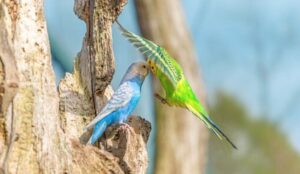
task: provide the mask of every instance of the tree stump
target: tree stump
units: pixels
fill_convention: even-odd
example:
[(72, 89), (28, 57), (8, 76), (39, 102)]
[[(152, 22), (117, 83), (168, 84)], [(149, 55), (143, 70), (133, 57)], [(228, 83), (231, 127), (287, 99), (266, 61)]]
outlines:
[(127, 1), (123, 0), (116, 1), (106, 0), (76, 0), (74, 10), (81, 20), (85, 21), (88, 29), (83, 42), (83, 46), (74, 64), (74, 74), (67, 73), (65, 77), (60, 83), (58, 89), (55, 85), (55, 78), (51, 63), (51, 57), (47, 29), (45, 20), (42, 0), (26, 0), (22, 1), (8, 0), (0, 0), (0, 105), (0, 173), (14, 174), (37, 173), (145, 173), (147, 168), (147, 157), (146, 144), (151, 128), (150, 123), (139, 117), (131, 117), (129, 124), (130, 128), (124, 130), (117, 125), (113, 126), (106, 131), (106, 137), (100, 139), (100, 147), (80, 144), (79, 137), (83, 139), (90, 135), (82, 135), (84, 126), (95, 117), (96, 113), (101, 109), (113, 92), (110, 85), (114, 72), (114, 58), (112, 48), (111, 24), (120, 13)]

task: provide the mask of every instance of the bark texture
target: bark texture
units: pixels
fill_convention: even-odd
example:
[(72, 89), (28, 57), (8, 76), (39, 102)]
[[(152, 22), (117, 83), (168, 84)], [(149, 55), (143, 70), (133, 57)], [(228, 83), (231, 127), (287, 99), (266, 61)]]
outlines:
[[(160, 174), (177, 173), (175, 174), (196, 173), (204, 173), (206, 159), (207, 143), (208, 137), (207, 130), (200, 120), (184, 109), (169, 107), (158, 102), (156, 102), (157, 132), (157, 144), (155, 173)], [(204, 103), (205, 93), (203, 85), (200, 76), (199, 67), (196, 60), (196, 56), (183, 14), (179, 0), (136, 0), (137, 13), (142, 32), (145, 37), (157, 43), (167, 49), (172, 56), (180, 63), (188, 80), (202, 102)], [(159, 91), (158, 84), (159, 84), (158, 80), (154, 80), (155, 86), (153, 91)]]
[(51, 64), (50, 50), (42, 0), (25, 0), (21, 1), (9, 0), (0, 0), (0, 105), (0, 174), (5, 173), (9, 174), (38, 173), (146, 173), (147, 159), (146, 144), (151, 128), (150, 123), (138, 117), (130, 117), (130, 129), (123, 129), (116, 125), (106, 131), (107, 137), (100, 140), (100, 148), (80, 144), (79, 136), (83, 142), (89, 135), (82, 135), (82, 128), (95, 116), (96, 110), (100, 110), (103, 105), (111, 95), (113, 91), (109, 85), (114, 72), (114, 60), (112, 47), (111, 24), (119, 14), (127, 1), (123, 0), (118, 1), (102, 0), (93, 1), (83, 0), (76, 0), (74, 9), (76, 14), (86, 22), (88, 30), (83, 42), (83, 47), (76, 60), (73, 74), (67, 74), (56, 90), (54, 73)]

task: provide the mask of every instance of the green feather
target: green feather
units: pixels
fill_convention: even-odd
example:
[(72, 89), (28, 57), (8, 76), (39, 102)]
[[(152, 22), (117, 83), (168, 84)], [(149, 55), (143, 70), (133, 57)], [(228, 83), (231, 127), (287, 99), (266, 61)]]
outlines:
[(153, 65), (156, 69), (154, 73), (159, 79), (166, 93), (166, 100), (168, 104), (181, 107), (186, 108), (203, 121), (205, 125), (221, 139), (224, 137), (229, 143), (233, 148), (238, 149), (232, 142), (210, 118), (202, 105), (194, 93), (189, 84), (184, 76), (182, 69), (178, 63), (173, 59), (165, 49), (154, 43), (148, 40), (128, 31), (117, 21), (117, 23), (122, 31), (122, 33), (142, 54), (150, 59)]
[(183, 74), (180, 67), (177, 63), (163, 48), (156, 44), (148, 40), (128, 31), (117, 21), (116, 21), (122, 31), (122, 35), (126, 37), (142, 54), (150, 59), (154, 62), (155, 62), (156, 67), (160, 70), (164, 76), (165, 74), (167, 78), (172, 84), (175, 88), (177, 84), (181, 79), (183, 75)]

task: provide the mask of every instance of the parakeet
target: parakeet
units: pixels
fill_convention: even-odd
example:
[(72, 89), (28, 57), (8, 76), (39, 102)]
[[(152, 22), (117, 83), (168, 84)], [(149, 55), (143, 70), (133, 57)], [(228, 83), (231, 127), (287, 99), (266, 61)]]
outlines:
[(162, 86), (165, 91), (166, 96), (164, 98), (158, 94), (154, 94), (161, 102), (169, 105), (170, 106), (176, 106), (188, 109), (190, 111), (204, 122), (204, 124), (218, 136), (221, 140), (224, 138), (231, 144), (233, 148), (238, 149), (233, 143), (218, 126), (214, 123), (197, 97), (185, 77), (183, 71), (181, 67), (171, 56), (165, 49), (156, 44), (151, 41), (132, 33), (127, 30), (117, 21), (116, 21), (122, 31), (122, 35), (126, 37), (146, 58), (147, 56), (147, 62), (151, 68), (152, 73), (157, 76)]
[(124, 123), (128, 117), (135, 108), (140, 98), (142, 84), (149, 71), (149, 67), (146, 62), (137, 62), (132, 64), (131, 64), (123, 78), (118, 88), (108, 102), (100, 112), (95, 119), (90, 122), (84, 129), (84, 131), (88, 130), (94, 127), (93, 133), (89, 139), (88, 144), (94, 144), (103, 134), (107, 127), (115, 123)]

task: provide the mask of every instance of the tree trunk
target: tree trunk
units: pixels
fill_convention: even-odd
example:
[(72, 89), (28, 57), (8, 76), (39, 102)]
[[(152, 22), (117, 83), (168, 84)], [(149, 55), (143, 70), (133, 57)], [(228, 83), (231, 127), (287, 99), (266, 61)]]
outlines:
[[(183, 109), (165, 106), (159, 102), (156, 102), (157, 134), (157, 140), (156, 164), (155, 173), (160, 174), (177, 173), (175, 174), (196, 173), (204, 173), (206, 158), (206, 154), (208, 135), (204, 124), (189, 112)], [(175, 59), (180, 63), (189, 82), (200, 98), (203, 103), (204, 101), (204, 91), (203, 84), (199, 75), (199, 67), (197, 63), (195, 54), (190, 36), (188, 32), (179, 0), (136, 0), (137, 12), (142, 32), (144, 36), (166, 48)], [(155, 87), (154, 91), (158, 91), (159, 81), (154, 79)]]
[(112, 46), (111, 24), (119, 14), (127, 1), (94, 0), (76, 0), (74, 9), (77, 15), (86, 22), (88, 30), (83, 42), (83, 46), (74, 65), (74, 74), (67, 74), (57, 89), (55, 85), (55, 78), (51, 63), (51, 58), (46, 23), (44, 17), (43, 0), (25, 0), (21, 1), (9, 0), (0, 0), (0, 105), (0, 173), (28, 173), (32, 174), (39, 173), (146, 173), (147, 161), (146, 145), (151, 127), (150, 123), (138, 117), (131, 117), (129, 121), (131, 128), (123, 130), (117, 125), (111, 127), (105, 132), (106, 138), (100, 140), (100, 148), (80, 144), (79, 136), (83, 142), (89, 135), (82, 135), (82, 129), (95, 115), (95, 108), (98, 112), (111, 95), (113, 91), (109, 85), (114, 72), (114, 60)]

